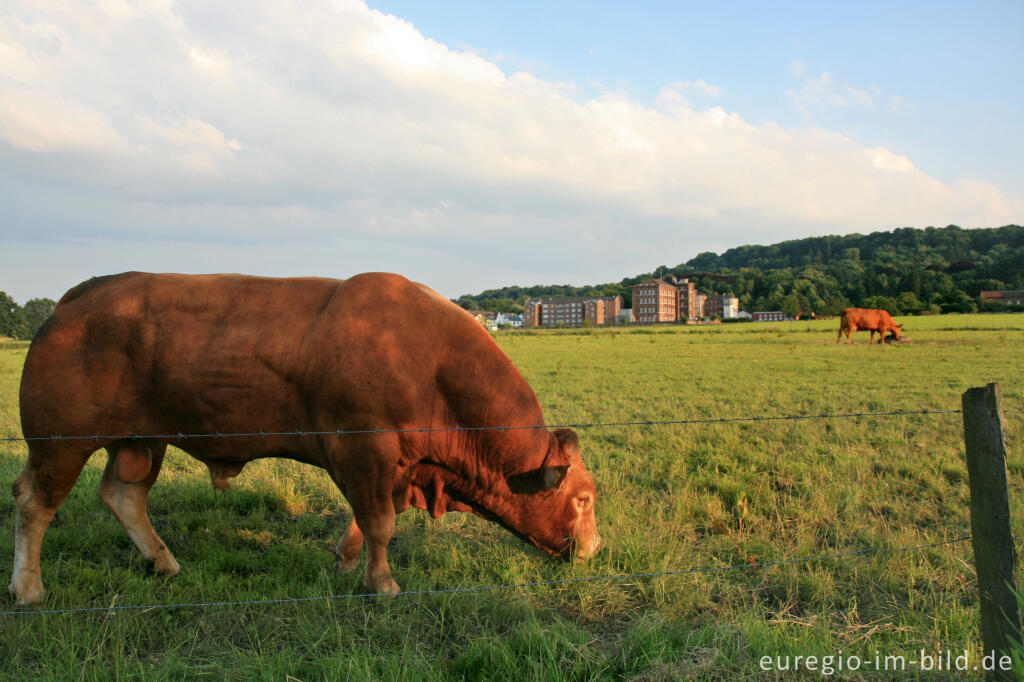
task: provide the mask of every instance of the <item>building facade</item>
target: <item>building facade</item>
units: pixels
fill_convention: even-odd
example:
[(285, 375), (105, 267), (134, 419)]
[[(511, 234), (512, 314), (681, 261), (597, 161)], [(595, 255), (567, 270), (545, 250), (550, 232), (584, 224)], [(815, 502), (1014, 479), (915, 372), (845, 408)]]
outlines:
[(1005, 305), (1024, 306), (1024, 290), (1016, 290), (1012, 291), (982, 291), (980, 295), (983, 300), (999, 303)]
[(529, 300), (524, 303), (523, 326), (529, 328), (540, 326), (541, 302), (538, 300)]
[(738, 298), (734, 296), (713, 294), (705, 297), (703, 313), (703, 317), (718, 317), (724, 319), (731, 319), (737, 317), (739, 310)]
[(658, 278), (651, 278), (632, 287), (633, 300), (632, 305), (634, 321), (640, 324), (650, 324), (666, 322), (673, 322), (679, 320), (679, 291), (675, 286)]
[(685, 320), (690, 320), (697, 319), (701, 316), (700, 303), (700, 299), (701, 295), (696, 291), (695, 285), (686, 278), (683, 278), (676, 283), (679, 299), (679, 318)]
[(623, 298), (619, 295), (613, 296), (600, 297), (604, 304), (604, 325), (614, 325), (623, 309)]
[(752, 313), (752, 322), (773, 321), (784, 321), (787, 319), (784, 313), (780, 311), (758, 311)]
[(539, 327), (578, 327), (586, 322), (595, 326), (605, 326), (614, 323), (617, 315), (622, 308), (622, 296), (611, 297), (573, 298), (564, 297), (530, 300), (524, 303), (523, 326), (528, 328)]

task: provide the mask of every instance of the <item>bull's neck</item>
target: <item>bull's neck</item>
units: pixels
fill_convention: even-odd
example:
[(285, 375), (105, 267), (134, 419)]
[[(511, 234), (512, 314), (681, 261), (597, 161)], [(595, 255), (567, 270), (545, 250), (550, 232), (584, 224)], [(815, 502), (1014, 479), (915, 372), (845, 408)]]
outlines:
[(522, 376), (488, 336), (486, 340), (493, 348), (473, 349), (479, 351), (462, 355), (459, 365), (441, 369), (437, 380), (446, 399), (447, 421), (460, 429), (439, 443), (441, 447), (431, 457), (452, 471), (459, 472), (475, 490), (490, 491), (503, 485), (507, 476), (540, 466), (547, 451), (550, 436), (544, 424), (542, 411), (535, 395)]

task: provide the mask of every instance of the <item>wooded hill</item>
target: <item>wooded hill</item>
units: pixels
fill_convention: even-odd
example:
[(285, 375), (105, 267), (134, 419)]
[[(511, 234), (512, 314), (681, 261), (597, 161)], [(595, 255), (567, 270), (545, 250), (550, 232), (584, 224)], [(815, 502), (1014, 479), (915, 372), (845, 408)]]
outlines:
[(623, 295), (626, 307), (631, 307), (631, 286), (651, 277), (689, 277), (699, 292), (737, 295), (742, 310), (781, 310), (792, 316), (831, 315), (848, 306), (883, 308), (894, 314), (969, 312), (1005, 309), (1000, 305), (980, 300), (981, 290), (1024, 290), (1024, 227), (1015, 224), (997, 228), (964, 229), (953, 225), (943, 228), (899, 228), (892, 231), (799, 239), (766, 246), (740, 246), (719, 254), (705, 252), (675, 267), (660, 266), (653, 271), (613, 283), (580, 287), (550, 285), (525, 287), (513, 286), (460, 297), (456, 302), (468, 309), (521, 312), (523, 302), (533, 297)]

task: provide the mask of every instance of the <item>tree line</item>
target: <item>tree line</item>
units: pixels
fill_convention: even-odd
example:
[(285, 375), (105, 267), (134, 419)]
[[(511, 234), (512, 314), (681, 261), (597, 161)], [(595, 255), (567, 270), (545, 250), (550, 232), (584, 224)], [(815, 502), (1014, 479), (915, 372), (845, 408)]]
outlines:
[(1005, 310), (1001, 304), (981, 300), (982, 290), (1024, 290), (1024, 227), (1013, 225), (996, 228), (966, 229), (952, 225), (942, 228), (899, 228), (889, 232), (805, 238), (766, 246), (740, 246), (718, 254), (707, 251), (675, 267), (660, 266), (652, 272), (626, 278), (620, 282), (584, 287), (563, 286), (506, 287), (460, 297), (455, 302), (466, 308), (520, 313), (523, 303), (530, 298), (622, 295), (625, 307), (631, 307), (631, 286), (650, 278), (688, 278), (703, 294), (730, 294), (738, 298), (741, 310), (781, 310), (790, 316), (835, 315), (845, 307), (884, 308), (894, 315)]
[(31, 339), (52, 313), (57, 305), (55, 301), (47, 298), (37, 298), (31, 299), (22, 307), (5, 292), (0, 291), (0, 337), (25, 340)]

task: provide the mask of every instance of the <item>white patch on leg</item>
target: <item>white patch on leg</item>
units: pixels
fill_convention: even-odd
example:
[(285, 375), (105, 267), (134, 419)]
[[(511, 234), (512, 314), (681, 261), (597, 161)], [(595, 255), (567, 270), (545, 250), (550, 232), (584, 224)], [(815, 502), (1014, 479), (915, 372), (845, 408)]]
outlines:
[(36, 499), (28, 490), (29, 484), (23, 476), (16, 484), (19, 493), (16, 499), (15, 522), (15, 546), (14, 563), (9, 590), (16, 598), (16, 604), (20, 606), (30, 606), (40, 603), (46, 594), (41, 580), (40, 553), (43, 536), (56, 510), (45, 509), (36, 504)]

